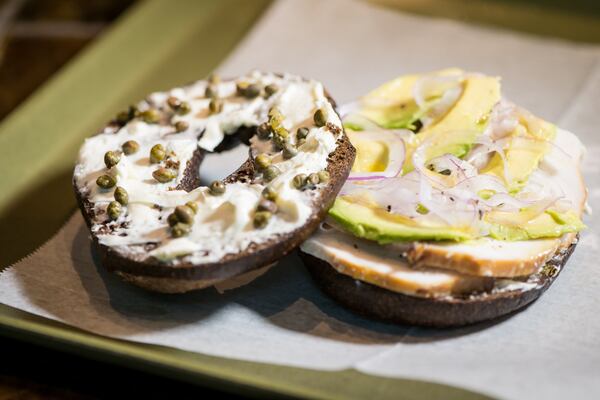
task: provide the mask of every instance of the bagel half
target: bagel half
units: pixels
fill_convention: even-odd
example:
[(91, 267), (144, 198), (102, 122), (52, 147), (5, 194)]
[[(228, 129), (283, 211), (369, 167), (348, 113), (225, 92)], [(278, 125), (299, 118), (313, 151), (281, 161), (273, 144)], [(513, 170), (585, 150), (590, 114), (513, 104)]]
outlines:
[[(204, 288), (273, 263), (302, 243), (320, 224), (348, 175), (354, 160), (355, 151), (345, 134), (333, 102), (320, 83), (294, 76), (254, 72), (246, 76), (226, 81), (201, 81), (163, 93), (155, 93), (139, 104), (126, 122), (113, 121), (101, 132), (87, 141), (82, 148), (73, 181), (77, 201), (91, 233), (92, 242), (103, 266), (130, 283), (156, 292), (177, 293)], [(225, 194), (219, 195), (200, 185), (199, 172), (205, 153), (232, 147), (238, 140), (250, 142), (249, 159), (224, 180)], [(187, 236), (175, 237), (167, 221), (175, 207), (189, 201), (196, 202), (199, 210)], [(135, 138), (141, 143), (140, 149), (128, 168), (129, 156), (121, 153), (121, 161), (110, 169), (99, 162), (106, 151), (119, 151), (116, 145)], [(278, 206), (265, 226), (258, 227), (253, 220), (266, 185), (273, 187), (279, 196), (274, 203)], [(287, 142), (299, 153), (289, 159), (282, 156), (281, 146), (274, 143), (276, 136), (271, 112), (281, 109), (281, 125), (288, 134)], [(130, 198), (116, 219), (109, 217), (108, 208), (116, 186), (126, 185)], [(153, 140), (146, 140), (149, 135), (163, 143), (168, 157), (153, 166), (147, 152)], [(310, 183), (299, 189), (293, 187), (294, 175), (315, 173), (325, 170), (330, 178)], [(264, 169), (257, 167), (256, 156), (265, 153), (281, 173), (269, 182)], [(166, 165), (178, 174), (170, 183), (152, 182), (151, 170)], [(101, 173), (115, 177), (116, 185), (110, 188), (98, 188), (95, 181)], [(157, 122), (144, 123), (144, 110), (156, 110), (160, 116)], [(309, 127), (309, 133), (302, 142), (296, 134), (298, 127)], [(175, 127), (176, 121), (184, 121), (188, 128), (177, 134)], [(210, 111), (212, 98), (221, 102), (222, 110)], [(258, 94), (244, 92), (249, 84), (260, 90)], [(179, 102), (186, 102), (187, 113), (179, 113)], [(262, 123), (263, 136), (260, 140), (255, 134)], [(319, 109), (323, 112), (317, 124), (314, 115)], [(270, 130), (268, 139), (264, 137), (265, 122)]]
[(449, 328), (473, 324), (495, 319), (520, 310), (536, 300), (546, 291), (559, 275), (575, 248), (575, 242), (566, 249), (562, 249), (556, 253), (541, 271), (528, 279), (529, 284), (513, 289), (508, 286), (504, 289), (499, 289), (472, 293), (464, 296), (454, 295), (437, 298), (413, 296), (389, 290), (354, 278), (339, 272), (329, 263), (310, 254), (300, 251), (302, 261), (321, 290), (341, 305), (365, 317), (394, 323), (439, 328)]
[(402, 76), (384, 84), (347, 107), (348, 112), (343, 117), (351, 140), (357, 149), (357, 162), (321, 229), (301, 245), (301, 258), (318, 286), (336, 301), (361, 315), (390, 322), (441, 328), (467, 325), (497, 318), (521, 309), (535, 300), (553, 283), (577, 244), (579, 232), (586, 227), (581, 220), (586, 206), (587, 192), (581, 170), (581, 161), (586, 149), (574, 134), (539, 118), (502, 97), (499, 78), (455, 69)]

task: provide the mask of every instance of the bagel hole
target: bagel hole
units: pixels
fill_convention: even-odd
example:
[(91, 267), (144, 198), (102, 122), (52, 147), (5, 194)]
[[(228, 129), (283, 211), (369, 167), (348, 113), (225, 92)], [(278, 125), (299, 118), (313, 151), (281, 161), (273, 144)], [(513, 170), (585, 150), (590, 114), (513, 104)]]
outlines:
[(241, 144), (231, 149), (213, 153), (207, 153), (199, 167), (200, 184), (207, 187), (213, 180), (222, 180), (238, 169), (248, 158), (248, 146)]

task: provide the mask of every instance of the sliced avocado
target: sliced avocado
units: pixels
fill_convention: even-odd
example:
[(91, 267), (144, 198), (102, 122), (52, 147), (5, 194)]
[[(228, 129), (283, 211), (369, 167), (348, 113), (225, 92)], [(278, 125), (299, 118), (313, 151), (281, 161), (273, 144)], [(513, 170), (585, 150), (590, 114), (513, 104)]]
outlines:
[[(452, 154), (460, 158), (468, 153), (477, 137), (485, 127), (492, 108), (501, 99), (499, 78), (469, 75), (463, 82), (463, 92), (453, 107), (440, 119), (406, 140), (406, 155), (403, 174), (412, 171), (412, 154), (419, 145), (427, 141), (425, 159), (429, 160), (444, 154)], [(390, 213), (378, 205), (356, 200), (352, 197), (343, 196), (337, 198), (329, 214), (340, 226), (358, 237), (376, 241), (382, 244), (400, 241), (433, 240), (465, 241), (475, 237), (470, 227), (433, 226), (421, 224), (407, 217)], [(579, 231), (585, 227), (579, 217), (573, 212), (560, 213), (550, 210), (540, 214), (534, 210), (524, 209), (518, 212), (506, 213), (491, 212), (483, 217), (490, 227), (489, 236), (495, 239), (511, 241), (553, 237), (559, 237), (566, 233)], [(518, 191), (546, 153), (550, 145), (547, 141), (554, 138), (556, 127), (530, 115), (523, 115), (506, 152), (507, 167), (513, 182), (508, 187), (513, 192)], [(385, 127), (412, 123), (422, 115), (413, 99), (412, 88), (421, 75), (412, 75), (399, 78), (384, 85), (367, 95), (361, 113), (366, 111), (366, 116)], [(350, 138), (357, 149), (358, 155), (354, 170), (364, 172), (378, 171), (384, 163), (387, 154), (379, 144), (361, 143), (360, 134)], [(504, 166), (500, 157), (495, 155), (484, 171), (504, 178)], [(479, 196), (487, 198), (494, 194), (482, 191)], [(425, 214), (426, 209), (420, 205)]]
[(361, 135), (355, 132), (348, 131), (347, 134), (356, 151), (355, 161), (352, 167), (352, 172), (380, 172), (385, 170), (389, 160), (389, 150), (387, 144), (380, 141), (361, 138)]
[(386, 103), (390, 104), (393, 103), (400, 104), (405, 101), (412, 99), (413, 94), (412, 92), (415, 82), (419, 79), (427, 75), (445, 76), (458, 75), (464, 73), (463, 69), (455, 68), (449, 68), (445, 69), (423, 74), (411, 74), (398, 77), (381, 85), (362, 98), (362, 102), (367, 104), (372, 103)]
[(402, 173), (408, 173), (414, 168), (412, 164), (412, 154), (415, 148), (426, 140), (430, 140), (426, 156), (428, 160), (444, 154), (452, 154), (458, 157), (462, 157), (467, 154), (476, 138), (483, 130), (487, 119), (492, 108), (501, 99), (499, 79), (495, 77), (479, 76), (473, 76), (465, 80), (463, 93), (456, 103), (443, 118), (420, 132), (407, 147), (407, 155)]
[[(501, 98), (499, 79), (495, 77), (479, 76), (472, 76), (465, 79), (463, 92), (457, 102), (442, 118), (415, 135), (407, 146), (407, 150), (403, 173), (408, 173), (413, 169), (411, 157), (414, 150), (418, 145), (429, 139), (433, 142), (428, 148), (427, 158), (430, 159), (448, 153), (461, 157), (468, 153), (475, 139), (484, 129), (486, 120), (493, 107)], [(415, 101), (413, 95), (413, 87), (415, 82), (424, 75), (408, 75), (394, 80), (373, 91), (363, 98), (360, 113), (382, 126), (389, 129), (402, 128), (413, 129), (416, 122), (427, 110), (420, 110)], [(454, 69), (439, 71), (440, 75), (456, 74), (463, 71)], [(352, 129), (359, 130), (360, 126), (352, 125)]]
[(328, 214), (345, 229), (355, 236), (375, 241), (384, 244), (401, 241), (426, 240), (444, 240), (459, 241), (471, 239), (472, 235), (465, 229), (450, 227), (420, 226), (409, 218), (387, 212), (383, 209), (351, 201), (342, 197), (338, 197)]
[[(387, 129), (404, 129), (417, 130), (418, 126), (418, 121), (427, 110), (419, 108), (414, 99), (413, 94), (413, 89), (416, 82), (426, 74), (414, 74), (402, 76), (386, 83), (375, 89), (361, 99), (361, 114)], [(431, 73), (426, 75), (435, 75), (442, 76), (457, 75), (465, 72), (456, 68), (452, 68)]]
[(418, 127), (417, 122), (424, 111), (420, 109), (416, 103), (412, 99), (407, 102), (382, 108), (366, 108), (361, 113), (384, 128), (389, 129), (407, 129), (415, 131)]
[[(585, 228), (585, 226), (574, 212), (570, 211), (563, 213), (559, 213), (553, 210), (549, 210), (524, 223), (514, 225), (494, 223), (490, 224), (490, 231), (489, 236), (497, 240), (514, 241), (527, 240), (543, 238), (557, 238), (567, 233), (578, 232)], [(518, 215), (520, 213), (513, 213)]]
[(503, 180), (510, 193), (515, 193), (522, 189), (527, 182), (529, 175), (537, 168), (539, 163), (549, 150), (550, 146), (548, 141), (552, 140), (555, 136), (556, 132), (556, 126), (539, 119), (534, 131), (530, 125), (522, 122), (513, 133), (508, 147), (505, 152), (506, 165), (509, 179), (507, 180), (505, 176), (504, 162), (498, 154), (494, 155), (488, 164), (481, 172), (494, 175)]
[[(338, 197), (328, 214), (347, 231), (358, 237), (376, 241), (381, 244), (403, 241), (436, 240), (464, 241), (474, 238), (468, 227), (463, 228), (455, 227), (423, 226), (411, 219), (400, 215), (390, 213), (378, 207), (356, 202), (344, 197)], [(517, 241), (544, 238), (557, 238), (567, 233), (580, 231), (586, 227), (574, 212), (570, 211), (562, 213), (553, 210), (549, 210), (531, 219), (527, 217), (528, 210), (516, 213), (508, 213), (501, 219), (495, 219), (491, 216), (485, 218), (489, 223), (489, 236), (494, 239), (508, 241)]]

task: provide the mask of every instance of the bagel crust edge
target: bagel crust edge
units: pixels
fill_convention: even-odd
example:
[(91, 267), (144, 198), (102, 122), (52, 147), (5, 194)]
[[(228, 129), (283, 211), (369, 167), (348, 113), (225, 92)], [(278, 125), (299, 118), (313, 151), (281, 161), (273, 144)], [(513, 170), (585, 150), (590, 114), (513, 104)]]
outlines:
[(318, 287), (339, 304), (367, 318), (393, 323), (438, 328), (449, 328), (475, 324), (496, 319), (521, 310), (536, 300), (551, 286), (565, 266), (576, 246), (575, 242), (567, 248), (559, 251), (547, 264), (554, 273), (547, 275), (543, 271), (536, 274), (537, 286), (523, 290), (505, 290), (489, 293), (490, 292), (474, 293), (465, 297), (454, 296), (438, 298), (428, 298), (413, 296), (393, 291), (359, 280), (338, 272), (328, 262), (299, 250), (301, 259)]

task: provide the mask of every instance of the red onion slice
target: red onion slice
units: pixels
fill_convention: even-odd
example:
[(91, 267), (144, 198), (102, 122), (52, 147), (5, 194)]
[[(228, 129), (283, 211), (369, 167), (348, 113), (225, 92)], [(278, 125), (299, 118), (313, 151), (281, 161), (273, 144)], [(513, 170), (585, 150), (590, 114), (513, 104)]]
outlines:
[(438, 75), (426, 75), (416, 81), (413, 88), (413, 96), (417, 105), (421, 108), (427, 107), (428, 103), (428, 98), (434, 97), (443, 97), (444, 93), (450, 90), (460, 86), (464, 78), (464, 74), (454, 74), (450, 75), (446, 75), (442, 76)]
[(477, 203), (471, 200), (464, 200), (453, 197), (444, 191), (438, 190), (432, 187), (430, 181), (421, 174), (419, 197), (420, 203), (428, 209), (429, 213), (434, 215), (441, 220), (448, 226), (461, 227), (474, 226), (478, 216)]
[(504, 138), (515, 130), (519, 122), (519, 117), (520, 109), (515, 105), (505, 99), (501, 99), (493, 108), (489, 117), (489, 120), (483, 135), (493, 141), (494, 141)]
[(504, 177), (507, 183), (512, 182), (512, 178), (508, 169), (507, 160), (504, 148), (509, 142), (510, 137), (496, 140), (492, 140), (492, 139), (484, 133), (475, 140), (476, 145), (467, 157), (467, 161), (471, 164), (476, 166), (478, 170), (482, 168), (489, 162), (489, 159), (485, 161), (481, 166), (476, 162), (483, 155), (487, 155), (495, 152), (501, 159), (503, 163), (503, 171)]
[[(446, 154), (429, 159), (427, 156), (427, 151), (431, 145), (435, 144), (436, 137), (431, 137), (423, 142), (412, 154), (412, 162), (415, 170), (428, 179), (437, 186), (446, 188), (454, 186), (456, 183), (477, 175), (477, 170), (469, 163), (451, 154)], [(440, 172), (448, 170), (449, 174), (440, 174)]]

